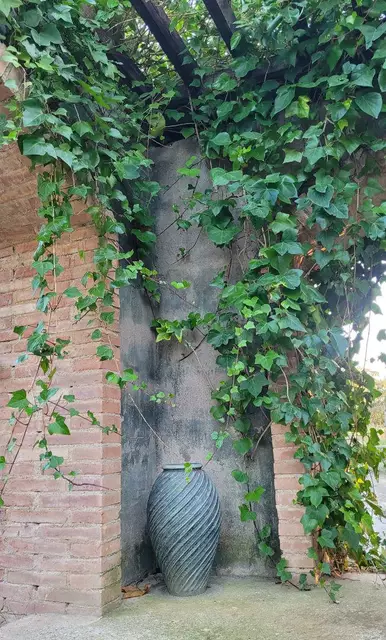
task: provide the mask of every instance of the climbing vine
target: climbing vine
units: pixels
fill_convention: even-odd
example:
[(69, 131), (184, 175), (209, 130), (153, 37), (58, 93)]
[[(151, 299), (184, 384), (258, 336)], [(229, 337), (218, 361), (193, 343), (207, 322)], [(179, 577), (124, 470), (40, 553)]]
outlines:
[[(188, 206), (171, 221), (183, 230), (198, 224), (214, 244), (236, 253), (241, 240), (247, 248), (236, 280), (227, 264), (211, 284), (218, 289), (218, 310), (205, 314), (191, 313), (185, 320), (154, 320), (157, 341), (174, 339), (190, 343), (190, 332), (199, 327), (218, 354), (217, 363), (226, 373), (213, 398), (212, 416), (220, 425), (213, 437), (218, 447), (231, 435), (236, 452), (247, 458), (258, 443), (250, 418), (253, 411), (263, 411), (273, 423), (287, 425), (286, 442), (296, 444), (296, 457), (305, 467), (296, 501), (306, 508), (301, 523), (314, 540), (308, 555), (316, 561), (315, 578), (343, 569), (349, 557), (360, 567), (385, 568), (383, 544), (373, 525), (373, 516), (381, 514), (371, 482), (385, 456), (378, 446), (380, 431), (369, 426), (371, 404), (378, 394), (373, 379), (354, 361), (369, 314), (379, 312), (375, 300), (385, 279), (386, 208), (379, 176), (384, 172), (386, 65), (386, 2), (380, 1), (234, 2), (238, 19), (231, 43), (232, 55), (226, 52), (200, 2), (170, 2), (172, 26), (187, 33), (187, 62), (199, 61), (182, 108), (179, 80), (128, 4), (111, 0), (88, 4), (77, 0), (30, 2), (1, 0), (6, 63), (24, 71), (24, 88), (5, 82), (16, 93), (1, 121), (3, 145), (16, 141), (33, 166), (43, 166), (38, 178), (39, 214), (43, 223), (36, 240), (33, 287), (38, 294), (37, 308), (49, 318), (35, 327), (14, 327), (17, 334), (28, 336), (26, 357), (37, 357), (39, 393), (22, 389), (11, 394), (12, 426), (40, 412), (45, 416), (47, 434), (69, 434), (66, 416), (78, 415), (74, 396), (64, 395), (54, 384), (56, 359), (64, 357), (69, 342), (51, 334), (50, 319), (64, 296), (74, 300), (77, 321), (90, 318), (90, 339), (96, 341), (96, 356), (103, 360), (115, 359), (108, 331), (115, 321), (114, 301), (119, 287), (140, 281), (156, 305), (164, 287), (185, 290), (190, 282), (164, 283), (146, 261), (155, 240), (151, 205), (161, 186), (149, 178), (149, 146), (164, 141), (170, 133), (197, 137), (203, 158), (209, 163), (213, 187), (200, 194), (196, 188), (201, 169), (194, 157), (177, 173), (192, 179)], [(62, 235), (71, 232), (74, 207), (80, 201), (100, 235), (92, 269), (78, 283), (59, 294), (54, 283), (62, 268), (55, 248)], [(125, 51), (125, 28), (130, 36), (140, 27), (145, 35), (135, 48), (147, 79), (127, 85), (111, 53)], [(236, 481), (245, 485), (245, 501), (240, 507), (241, 520), (254, 522), (262, 488), (252, 488), (242, 465), (232, 473)], [(173, 401), (161, 392), (151, 393), (133, 370), (107, 372), (106, 380), (144, 392), (155, 402)], [(44, 466), (60, 478), (63, 461), (52, 453), (46, 436), (38, 441)], [(269, 525), (256, 533), (260, 554), (272, 557)], [(135, 247), (124, 253), (113, 237), (129, 233)], [(283, 558), (277, 568), (281, 580), (291, 579)], [(100, 427), (98, 420), (90, 411), (85, 419)], [(120, 42), (111, 41), (123, 24)], [(8, 450), (18, 446), (11, 434)], [(333, 583), (328, 592), (335, 599)]]

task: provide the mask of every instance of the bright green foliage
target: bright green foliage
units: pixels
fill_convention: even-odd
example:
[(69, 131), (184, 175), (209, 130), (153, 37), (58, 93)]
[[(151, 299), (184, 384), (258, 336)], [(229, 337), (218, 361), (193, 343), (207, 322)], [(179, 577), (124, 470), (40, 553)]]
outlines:
[[(287, 440), (297, 446), (296, 458), (305, 466), (297, 498), (306, 510), (301, 522), (315, 540), (315, 559), (324, 556), (317, 575), (332, 573), (326, 558), (339, 566), (348, 554), (361, 566), (386, 566), (380, 538), (374, 529), (371, 514), (380, 514), (370, 477), (385, 458), (379, 446), (379, 430), (369, 428), (370, 406), (378, 394), (372, 378), (354, 365), (359, 339), (385, 276), (386, 208), (378, 178), (384, 147), (386, 64), (384, 0), (281, 3), (273, 0), (234, 2), (238, 20), (231, 44), (234, 58), (228, 54), (200, 2), (192, 13), (188, 0), (172, 0), (167, 6), (176, 29), (184, 31), (189, 51), (199, 62), (193, 86), (201, 91), (189, 102), (190, 114), (171, 107), (170, 101), (178, 92), (176, 75), (127, 3), (98, 1), (90, 14), (79, 0), (62, 4), (54, 0), (23, 4), (18, 0), (0, 0), (6, 30), (6, 60), (28, 72), (29, 96), (13, 100), (10, 119), (1, 119), (3, 144), (17, 140), (23, 154), (46, 169), (38, 179), (41, 226), (33, 264), (36, 271), (32, 286), (39, 294), (37, 308), (49, 315), (60, 301), (48, 283), (63, 270), (54, 251), (55, 240), (72, 231), (73, 203), (79, 199), (99, 232), (100, 246), (94, 253), (94, 268), (62, 294), (74, 300), (77, 321), (88, 315), (108, 328), (114, 321), (114, 297), (118, 288), (140, 281), (156, 303), (163, 285), (182, 296), (191, 283), (182, 279), (166, 284), (142, 261), (156, 240), (149, 205), (161, 188), (149, 179), (148, 140), (162, 137), (183, 119), (182, 137), (198, 134), (202, 156), (210, 162), (213, 188), (198, 194), (199, 161), (193, 156), (177, 174), (194, 182), (186, 210), (174, 222), (183, 230), (197, 224), (217, 247), (230, 247), (242, 232), (252, 247), (238, 281), (228, 281), (226, 268), (210, 284), (219, 291), (216, 313), (191, 313), (185, 320), (154, 320), (157, 341), (176, 339), (190, 346), (191, 332), (198, 329), (218, 353), (217, 363), (227, 373), (213, 397), (212, 415), (222, 426), (211, 435), (217, 450), (232, 435), (234, 448), (245, 460), (260, 442), (248, 417), (259, 407), (274, 421), (288, 426)], [(48, 324), (41, 323), (29, 334), (27, 352), (38, 356), (44, 377), (39, 394), (14, 391), (9, 405), (28, 417), (48, 406), (48, 433), (68, 433), (66, 422), (51, 397), (55, 358), (63, 358), (68, 341), (50, 337)], [(150, 86), (139, 92), (119, 83), (119, 72), (107, 55), (111, 41), (101, 42), (101, 34), (117, 30), (125, 23), (128, 37), (121, 42), (122, 50), (130, 50), (149, 75)], [(264, 488), (250, 488), (248, 475), (238, 468), (231, 473), (237, 482), (247, 485), (239, 516), (254, 525), (261, 556), (271, 558), (270, 527), (257, 530), (255, 509)], [(146, 386), (130, 368), (121, 373), (107, 372), (107, 380), (121, 387), (128, 383), (147, 394)], [(128, 222), (139, 251), (122, 253), (109, 236), (124, 233)], [(100, 329), (89, 328), (100, 360), (113, 360), (114, 353)], [(44, 437), (39, 443), (43, 464), (61, 478), (61, 459), (52, 454)], [(291, 578), (284, 558), (277, 564), (277, 574), (283, 582)], [(324, 587), (335, 602), (338, 587), (333, 582)], [(153, 402), (167, 401), (163, 392), (148, 395)], [(71, 172), (74, 185), (67, 189), (64, 177)], [(90, 411), (85, 419), (100, 427)], [(21, 337), (27, 327), (14, 328)], [(64, 407), (71, 416), (77, 409)]]

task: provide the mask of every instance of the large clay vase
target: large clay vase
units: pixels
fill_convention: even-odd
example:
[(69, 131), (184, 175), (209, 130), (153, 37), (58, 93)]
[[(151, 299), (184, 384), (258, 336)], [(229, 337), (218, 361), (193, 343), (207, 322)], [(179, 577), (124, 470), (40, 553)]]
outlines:
[(192, 464), (192, 470), (187, 478), (183, 465), (167, 465), (153, 486), (148, 503), (148, 525), (150, 537), (157, 560), (169, 592), (177, 596), (191, 596), (205, 592), (219, 539), (221, 517), (219, 499), (215, 486), (199, 464)]

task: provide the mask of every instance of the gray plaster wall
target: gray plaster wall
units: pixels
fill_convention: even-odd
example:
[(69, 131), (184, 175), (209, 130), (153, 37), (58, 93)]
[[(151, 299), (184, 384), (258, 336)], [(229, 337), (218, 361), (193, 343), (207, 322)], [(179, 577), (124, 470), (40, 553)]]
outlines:
[[(141, 577), (156, 566), (146, 532), (146, 504), (150, 489), (163, 464), (189, 461), (204, 462), (208, 452), (213, 451), (212, 431), (219, 430), (219, 424), (210, 418), (211, 391), (225, 375), (216, 365), (216, 352), (204, 340), (195, 353), (176, 341), (155, 343), (155, 334), (150, 325), (153, 317), (173, 319), (185, 317), (190, 311), (208, 312), (216, 310), (218, 290), (208, 284), (230, 261), (229, 249), (216, 248), (196, 226), (184, 232), (173, 225), (168, 227), (175, 217), (172, 206), (177, 203), (182, 208), (188, 195), (189, 178), (178, 179), (177, 171), (192, 155), (199, 156), (196, 142), (186, 140), (153, 151), (154, 168), (152, 178), (168, 188), (162, 191), (154, 205), (155, 231), (158, 235), (153, 264), (164, 282), (187, 280), (192, 283), (190, 288), (176, 293), (164, 284), (160, 305), (150, 305), (148, 298), (136, 287), (121, 289), (121, 349), (124, 367), (134, 367), (151, 388), (175, 395), (175, 407), (153, 404), (145, 396), (128, 390), (123, 390), (123, 466), (122, 475), (123, 491), (121, 520), (122, 525), (123, 580), (126, 584)], [(249, 574), (270, 575), (274, 570), (257, 556), (253, 524), (240, 522), (238, 505), (243, 501), (243, 487), (232, 478), (231, 470), (243, 467), (242, 459), (234, 452), (230, 437), (205, 469), (219, 490), (223, 515), (220, 543), (215, 567), (218, 573), (237, 575)], [(267, 431), (247, 469), (253, 486), (262, 484), (266, 491), (258, 508), (257, 525), (270, 524), (277, 541), (277, 518), (274, 496), (271, 434)], [(202, 192), (210, 186), (208, 168), (201, 164), (201, 176), (196, 190)], [(262, 431), (267, 419), (257, 414), (254, 418), (256, 428)], [(181, 246), (187, 249), (195, 245), (182, 261), (179, 252)], [(192, 335), (192, 346), (199, 345), (202, 335)]]

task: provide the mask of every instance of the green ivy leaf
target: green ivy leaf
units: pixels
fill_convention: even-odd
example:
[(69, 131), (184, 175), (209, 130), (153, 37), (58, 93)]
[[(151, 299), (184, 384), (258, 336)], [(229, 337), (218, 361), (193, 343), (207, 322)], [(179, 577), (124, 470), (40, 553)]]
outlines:
[(321, 472), (320, 475), (321, 478), (331, 489), (336, 490), (339, 486), (341, 483), (341, 478), (340, 473), (339, 473), (335, 471), (330, 471), (326, 472)]
[(233, 441), (233, 446), (235, 450), (238, 454), (243, 455), (243, 456), (251, 450), (253, 446), (253, 443), (251, 439), (247, 437)]
[(287, 569), (288, 564), (287, 559), (283, 558), (277, 563), (276, 567), (277, 575), (283, 583), (288, 581), (292, 579), (292, 575)]
[(308, 191), (307, 196), (311, 202), (318, 206), (325, 208), (328, 208), (334, 193), (334, 188), (329, 184), (324, 192), (319, 191), (316, 187), (311, 187)]
[(285, 154), (284, 163), (301, 162), (303, 156), (303, 152), (297, 151), (293, 149), (284, 149)]
[(249, 483), (249, 477), (246, 473), (236, 469), (232, 471), (232, 475), (233, 477), (237, 482), (246, 484)]
[(247, 391), (255, 398), (259, 397), (262, 391), (263, 387), (268, 386), (268, 381), (266, 377), (263, 373), (258, 373), (253, 376), (242, 382), (240, 386), (242, 389)]
[(264, 558), (268, 557), (272, 557), (275, 553), (271, 546), (265, 542), (263, 541), (262, 541), (258, 543), (258, 548), (261, 554)]
[(286, 107), (290, 105), (293, 100), (295, 96), (295, 88), (288, 85), (286, 85), (279, 88), (275, 99), (273, 111), (273, 116), (280, 112), (284, 110)]
[(318, 555), (316, 551), (313, 547), (310, 547), (307, 552), (307, 556), (310, 558), (315, 560), (316, 562), (318, 559)]
[(303, 275), (303, 271), (299, 269), (291, 269), (284, 274), (281, 278), (281, 283), (287, 288), (292, 289), (297, 289), (300, 285), (301, 279)]
[(306, 512), (302, 517), (301, 520), (304, 530), (305, 533), (308, 534), (312, 533), (318, 525), (318, 520), (315, 518), (311, 516)]
[(247, 56), (237, 56), (232, 63), (232, 67), (235, 73), (238, 78), (242, 78), (246, 76), (249, 72), (253, 71), (256, 67), (257, 62), (257, 58), (250, 54)]
[(84, 121), (80, 121), (78, 122), (77, 122), (72, 125), (72, 129), (81, 137), (83, 136), (87, 133), (91, 133), (92, 135), (93, 131), (92, 127), (89, 122)]
[(351, 80), (356, 86), (367, 87), (373, 87), (373, 80), (375, 73), (375, 69), (371, 69), (371, 68), (364, 64), (358, 64), (352, 72), (351, 76)]
[(226, 132), (222, 132), (220, 133), (219, 133), (213, 138), (211, 140), (212, 143), (219, 146), (227, 146), (231, 143), (231, 139), (228, 133)]
[(239, 506), (240, 514), (240, 518), (242, 522), (252, 521), (256, 521), (257, 516), (256, 512), (250, 510), (247, 504), (243, 504)]
[(56, 434), (59, 435), (70, 435), (70, 431), (64, 420), (58, 420), (58, 419), (54, 422), (49, 424), (47, 428), (49, 434), (52, 435)]
[(381, 94), (374, 92), (369, 92), (355, 98), (355, 104), (365, 113), (373, 117), (377, 119), (381, 111), (383, 102)]
[(248, 502), (252, 502), (259, 503), (261, 498), (265, 491), (265, 489), (261, 486), (260, 486), (249, 492), (245, 494), (244, 499)]
[(18, 325), (20, 326), (16, 326), (13, 328), (13, 332), (20, 336), (24, 336), (23, 335), (29, 326), (22, 325)]
[(378, 78), (378, 82), (381, 92), (385, 93), (386, 91), (386, 68), (383, 68), (379, 73)]
[(236, 31), (232, 34), (231, 38), (230, 45), (232, 51), (237, 48), (242, 38), (242, 32), (240, 31)]
[(324, 497), (330, 494), (328, 492), (323, 486), (317, 485), (306, 490), (306, 495), (308, 495), (313, 506), (318, 507), (322, 502)]
[(23, 127), (39, 126), (45, 121), (45, 115), (42, 104), (38, 100), (34, 98), (29, 98), (23, 102), (22, 108), (23, 110)]
[(223, 92), (227, 92), (231, 91), (236, 88), (238, 82), (227, 73), (221, 73), (216, 79), (213, 84), (213, 87), (217, 90)]
[(234, 428), (239, 432), (244, 434), (248, 433), (251, 427), (251, 423), (250, 419), (244, 416), (239, 418), (234, 422)]
[(229, 184), (230, 180), (227, 173), (224, 169), (220, 168), (214, 168), (210, 172), (214, 187), (215, 186), (224, 186), (228, 184)]
[(270, 371), (273, 365), (273, 364), (279, 356), (279, 354), (273, 350), (269, 350), (267, 353), (263, 354), (256, 354), (255, 359), (255, 364), (257, 364), (268, 371)]
[(235, 224), (231, 224), (224, 229), (215, 226), (211, 226), (207, 228), (207, 234), (211, 241), (218, 246), (227, 245), (236, 237), (240, 229)]
[(181, 281), (182, 282), (173, 281), (169, 284), (174, 288), (178, 290), (189, 288), (191, 285), (191, 283), (185, 280)]
[(70, 287), (66, 289), (65, 289), (63, 293), (63, 295), (64, 295), (69, 298), (77, 298), (82, 296), (82, 294), (80, 290), (76, 287)]
[(317, 541), (319, 545), (323, 548), (335, 548), (334, 539), (336, 536), (333, 531), (326, 529), (322, 529), (321, 534), (318, 538)]
[(99, 357), (101, 361), (109, 360), (113, 359), (114, 355), (112, 348), (108, 346), (104, 345), (101, 345), (97, 347), (96, 353), (98, 357)]
[(328, 214), (333, 216), (339, 219), (347, 219), (349, 215), (348, 206), (344, 200), (338, 197), (335, 201), (330, 203), (327, 210)]
[(11, 393), (11, 398), (7, 404), (8, 407), (20, 409), (24, 409), (30, 405), (30, 404), (27, 398), (27, 394), (25, 389), (15, 391)]
[(268, 227), (276, 234), (280, 233), (287, 230), (296, 227), (296, 221), (293, 217), (288, 214), (281, 212), (279, 212), (276, 217), (274, 221)]
[(12, 9), (20, 7), (22, 4), (22, 0), (0, 0), (0, 12), (1, 12), (7, 17), (8, 17)]
[(337, 63), (340, 59), (343, 53), (343, 52), (342, 48), (338, 45), (333, 45), (335, 46), (330, 47), (327, 57), (327, 61), (330, 71), (332, 71), (335, 67)]
[(40, 46), (45, 47), (51, 44), (61, 44), (63, 41), (60, 32), (54, 24), (50, 23), (51, 24), (46, 24), (38, 33), (35, 29), (31, 29), (31, 34), (36, 44)]

